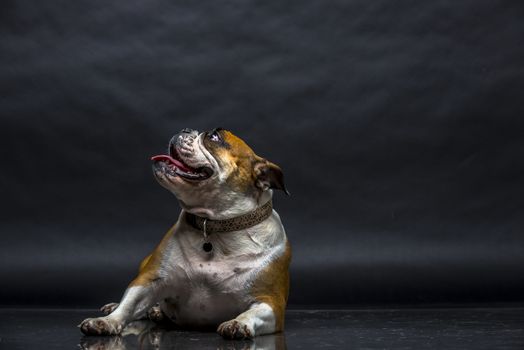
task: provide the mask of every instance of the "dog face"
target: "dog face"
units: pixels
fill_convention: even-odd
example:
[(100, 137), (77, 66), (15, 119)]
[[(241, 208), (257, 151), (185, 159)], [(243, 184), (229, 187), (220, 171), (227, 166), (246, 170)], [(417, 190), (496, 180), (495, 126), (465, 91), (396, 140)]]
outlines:
[(276, 165), (256, 155), (250, 147), (242, 140), (229, 131), (219, 128), (203, 132), (189, 129), (184, 129), (170, 140), (167, 155), (161, 155), (153, 157), (153, 172), (157, 180), (161, 185), (175, 194), (184, 209), (195, 214), (213, 218), (219, 218), (230, 215), (253, 210), (264, 195), (270, 195), (272, 189), (280, 189), (288, 193), (285, 188), (282, 170)]

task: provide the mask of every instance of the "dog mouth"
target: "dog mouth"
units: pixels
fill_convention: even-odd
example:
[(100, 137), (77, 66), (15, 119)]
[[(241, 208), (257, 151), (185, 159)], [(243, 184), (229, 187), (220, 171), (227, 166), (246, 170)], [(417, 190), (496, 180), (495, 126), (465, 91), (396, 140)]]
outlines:
[(203, 167), (195, 168), (190, 166), (183, 161), (179, 155), (174, 144), (169, 149), (169, 155), (157, 155), (152, 157), (151, 159), (157, 167), (166, 173), (172, 176), (178, 176), (186, 180), (201, 181), (207, 179), (213, 175), (212, 169), (208, 167)]

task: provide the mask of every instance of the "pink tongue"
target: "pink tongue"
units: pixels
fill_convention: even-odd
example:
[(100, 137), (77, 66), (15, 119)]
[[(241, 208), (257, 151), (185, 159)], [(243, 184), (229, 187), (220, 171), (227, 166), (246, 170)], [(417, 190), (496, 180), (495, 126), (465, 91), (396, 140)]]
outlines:
[(178, 168), (183, 171), (187, 172), (191, 172), (194, 171), (181, 162), (175, 159), (168, 155), (156, 155), (151, 158), (152, 161), (165, 161), (165, 162), (173, 164)]

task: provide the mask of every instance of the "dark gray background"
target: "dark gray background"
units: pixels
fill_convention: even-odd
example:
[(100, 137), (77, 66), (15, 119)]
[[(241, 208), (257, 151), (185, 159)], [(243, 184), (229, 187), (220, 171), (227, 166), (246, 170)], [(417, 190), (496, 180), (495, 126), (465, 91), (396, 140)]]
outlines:
[(163, 151), (170, 136), (184, 127), (207, 129), (222, 126), (243, 137), (257, 152), (283, 167), (291, 197), (277, 193), (274, 201), (294, 248), (290, 304), (428, 303), (439, 302), (523, 301), (524, 294), (523, 175), (524, 137), (524, 4), (518, 1), (250, 1), (55, 1), (7, 0), (0, 5), (0, 88), (1, 194), (0, 299), (2, 304), (96, 306), (118, 299), (142, 260), (176, 219), (179, 209), (175, 198), (153, 180), (149, 157)]

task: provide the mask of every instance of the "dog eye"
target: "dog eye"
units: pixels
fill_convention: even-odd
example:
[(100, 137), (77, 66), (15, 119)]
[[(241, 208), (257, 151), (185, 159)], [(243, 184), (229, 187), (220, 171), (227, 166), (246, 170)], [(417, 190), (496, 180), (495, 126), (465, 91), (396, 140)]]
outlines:
[(220, 137), (217, 131), (213, 131), (210, 135), (209, 137), (211, 141), (216, 142), (220, 142)]

